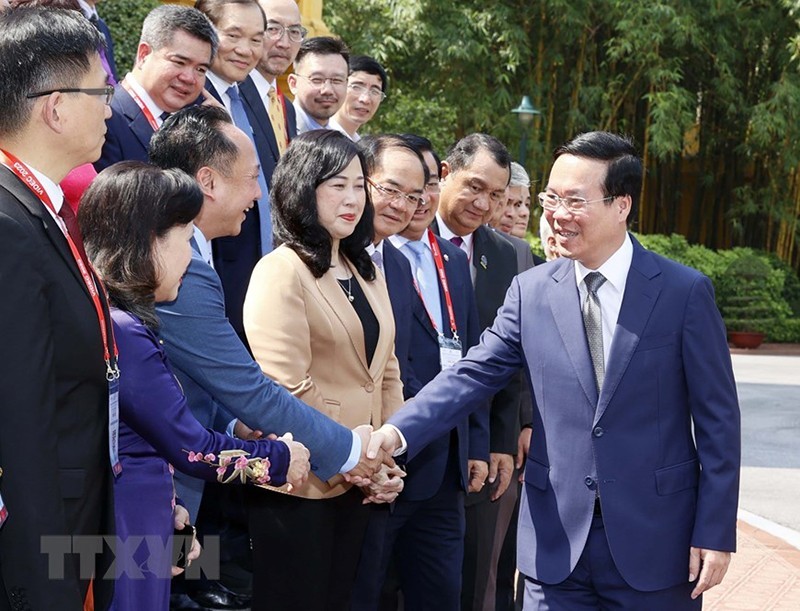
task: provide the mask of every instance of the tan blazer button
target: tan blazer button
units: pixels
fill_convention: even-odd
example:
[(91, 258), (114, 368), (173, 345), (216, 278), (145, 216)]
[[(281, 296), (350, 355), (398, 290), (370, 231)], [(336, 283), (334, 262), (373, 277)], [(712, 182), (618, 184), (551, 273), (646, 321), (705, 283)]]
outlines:
[(374, 384), (371, 382), (369, 382), (365, 384), (364, 389), (368, 392), (370, 393), (374, 391)]

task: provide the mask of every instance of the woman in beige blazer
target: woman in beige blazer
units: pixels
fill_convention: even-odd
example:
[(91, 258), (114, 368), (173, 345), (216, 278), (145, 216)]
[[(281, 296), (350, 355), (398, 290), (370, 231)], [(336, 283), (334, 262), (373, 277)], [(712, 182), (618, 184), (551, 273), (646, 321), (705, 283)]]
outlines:
[[(261, 260), (253, 273), (244, 306), (244, 324), (249, 344), (264, 373), (313, 407), (350, 428), (365, 424), (380, 426), (403, 402), (398, 362), (394, 354), (394, 321), (384, 277), (377, 271), (365, 249), (373, 237), (373, 210), (365, 185), (365, 161), (354, 144), (336, 131), (308, 131), (293, 141), (274, 172), (271, 193), (276, 239), (283, 244)], [(308, 483), (286, 495), (266, 492), (251, 494), (250, 531), (254, 553), (253, 610), (270, 609), (314, 611), (347, 609), (368, 516), (363, 494), (338, 476), (325, 482), (310, 474)]]

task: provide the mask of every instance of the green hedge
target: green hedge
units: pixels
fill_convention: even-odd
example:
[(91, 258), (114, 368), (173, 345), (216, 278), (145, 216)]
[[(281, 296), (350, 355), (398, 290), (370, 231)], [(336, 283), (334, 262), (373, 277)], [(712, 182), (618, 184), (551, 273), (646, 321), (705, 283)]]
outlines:
[(154, 8), (162, 4), (157, 0), (104, 0), (99, 6), (99, 11), (111, 31), (115, 49), (115, 57), (120, 79), (132, 68), (144, 18)]

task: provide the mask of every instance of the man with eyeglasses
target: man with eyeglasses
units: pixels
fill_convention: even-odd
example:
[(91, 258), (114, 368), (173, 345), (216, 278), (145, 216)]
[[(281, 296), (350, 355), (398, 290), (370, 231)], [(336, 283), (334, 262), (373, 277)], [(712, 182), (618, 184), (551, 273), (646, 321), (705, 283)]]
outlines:
[(388, 78), (385, 70), (381, 64), (369, 56), (351, 56), (349, 63), (349, 74), (347, 86), (347, 92), (342, 106), (330, 121), (330, 127), (339, 131), (355, 142), (360, 141), (358, 130), (373, 118), (381, 103), (386, 97), (386, 91), (388, 87)]
[(288, 84), (295, 97), (294, 106), (297, 117), (297, 132), (301, 133), (315, 129), (331, 129), (330, 121), (344, 102), (347, 86), (349, 51), (342, 39), (331, 37), (315, 37), (303, 41), (295, 59), (294, 73), (289, 75)]
[(169, 114), (196, 102), (201, 95), (206, 81), (206, 74), (217, 51), (218, 38), (211, 24), (205, 16), (189, 7), (168, 4), (153, 9), (144, 20), (133, 68), (117, 86), (112, 106), (112, 114), (107, 123), (107, 133), (101, 156), (94, 165), (97, 172), (119, 161), (128, 160), (147, 161), (150, 139)]
[(293, 138), (297, 135), (296, 114), (293, 106), (288, 103), (278, 87), (277, 78), (286, 72), (298, 53), (300, 45), (307, 35), (307, 30), (301, 24), (301, 16), (296, 0), (258, 0), (267, 18), (267, 24), (263, 46), (263, 54), (255, 69), (240, 85), (240, 91), (252, 110), (256, 120), (267, 141), (270, 155), (261, 161), (268, 188), (271, 184), (271, 179), (275, 166)]
[[(380, 507), (373, 508), (353, 595), (353, 611), (370, 611), (387, 608), (378, 602), (395, 601), (394, 580), (387, 580), (388, 569), (393, 563), (399, 578), (399, 585), (406, 609), (456, 609), (460, 608), (461, 578), (465, 528), (465, 497), (467, 490), (480, 490), (486, 475), (489, 456), (488, 401), (485, 408), (465, 417), (407, 464), (406, 487), (390, 511)], [(398, 340), (404, 335), (408, 346), (408, 362), (414, 369), (404, 385), (404, 397), (408, 399), (477, 343), (480, 332), (477, 310), (466, 255), (457, 247), (428, 230), (438, 205), (440, 164), (428, 139), (413, 135), (402, 135), (403, 141), (420, 153), (430, 176), (424, 192), (424, 204), (416, 207), (407, 226), (387, 241), (408, 259), (412, 272), (413, 297), (409, 312), (399, 312), (393, 299)], [(373, 139), (367, 136), (362, 143)]]
[(88, 597), (98, 610), (108, 608), (114, 583), (102, 578), (112, 560), (102, 554), (77, 554), (78, 541), (113, 534), (112, 467), (118, 464), (111, 438), (117, 435), (109, 415), (115, 391), (116, 362), (109, 311), (102, 285), (88, 263), (74, 211), (65, 202), (58, 184), (74, 168), (98, 159), (104, 139), (105, 120), (110, 114), (106, 74), (99, 55), (103, 37), (78, 11), (20, 7), (0, 14), (0, 193), (0, 364), (0, 526), (0, 609), (60, 609), (66, 611), (81, 611)]
[(702, 608), (702, 593), (722, 581), (735, 548), (741, 441), (739, 408), (725, 331), (708, 277), (644, 249), (626, 229), (635, 215), (643, 179), (643, 164), (631, 141), (605, 131), (582, 134), (557, 149), (546, 189), (539, 197), (563, 257), (516, 277), (494, 324), (476, 348), (417, 395), (412, 405), (403, 407), (371, 441), (389, 451), (403, 445), (400, 430), (411, 455), (525, 366), (535, 399), (532, 437), (524, 475), (525, 489), (520, 509), (518, 568), (526, 576), (524, 608), (586, 610), (605, 608), (687, 611)]

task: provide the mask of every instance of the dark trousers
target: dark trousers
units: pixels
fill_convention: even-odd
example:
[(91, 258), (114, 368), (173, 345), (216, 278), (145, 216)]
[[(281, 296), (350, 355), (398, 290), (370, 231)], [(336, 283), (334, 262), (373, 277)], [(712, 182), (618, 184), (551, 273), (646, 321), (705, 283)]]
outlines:
[(466, 527), (464, 557), (462, 572), (462, 582), (461, 607), (462, 611), (481, 611), (486, 594), (499, 505), (490, 501), (491, 486), (487, 485), (480, 492), (472, 493), (467, 496), (466, 509)]
[(392, 558), (398, 575), (405, 609), (409, 611), (458, 611), (461, 588), (461, 576), (465, 523), (464, 492), (461, 487), (457, 456), (451, 456), (440, 488), (432, 498), (418, 501), (405, 501), (402, 493), (390, 511), (379, 506), (373, 510), (360, 564), (353, 600), (352, 611), (372, 611), (387, 609), (387, 603), (397, 610), (396, 598), (392, 599), (384, 586), (387, 572)]
[(354, 586), (356, 570), (369, 515), (369, 508), (362, 503), (364, 496), (357, 487), (332, 499), (312, 500), (252, 488), (247, 495), (253, 551), (253, 590), (252, 611), (347, 611), (350, 607), (350, 599)]
[[(626, 611), (635, 610), (658, 611), (699, 611), (702, 607), (702, 596), (692, 601), (690, 595), (695, 583), (686, 582), (667, 589), (650, 592), (636, 591), (627, 584), (616, 567), (609, 548), (601, 515), (594, 516), (585, 548), (574, 570), (565, 581), (554, 585), (544, 584), (526, 577), (523, 611)], [(687, 548), (687, 575), (689, 553)]]

